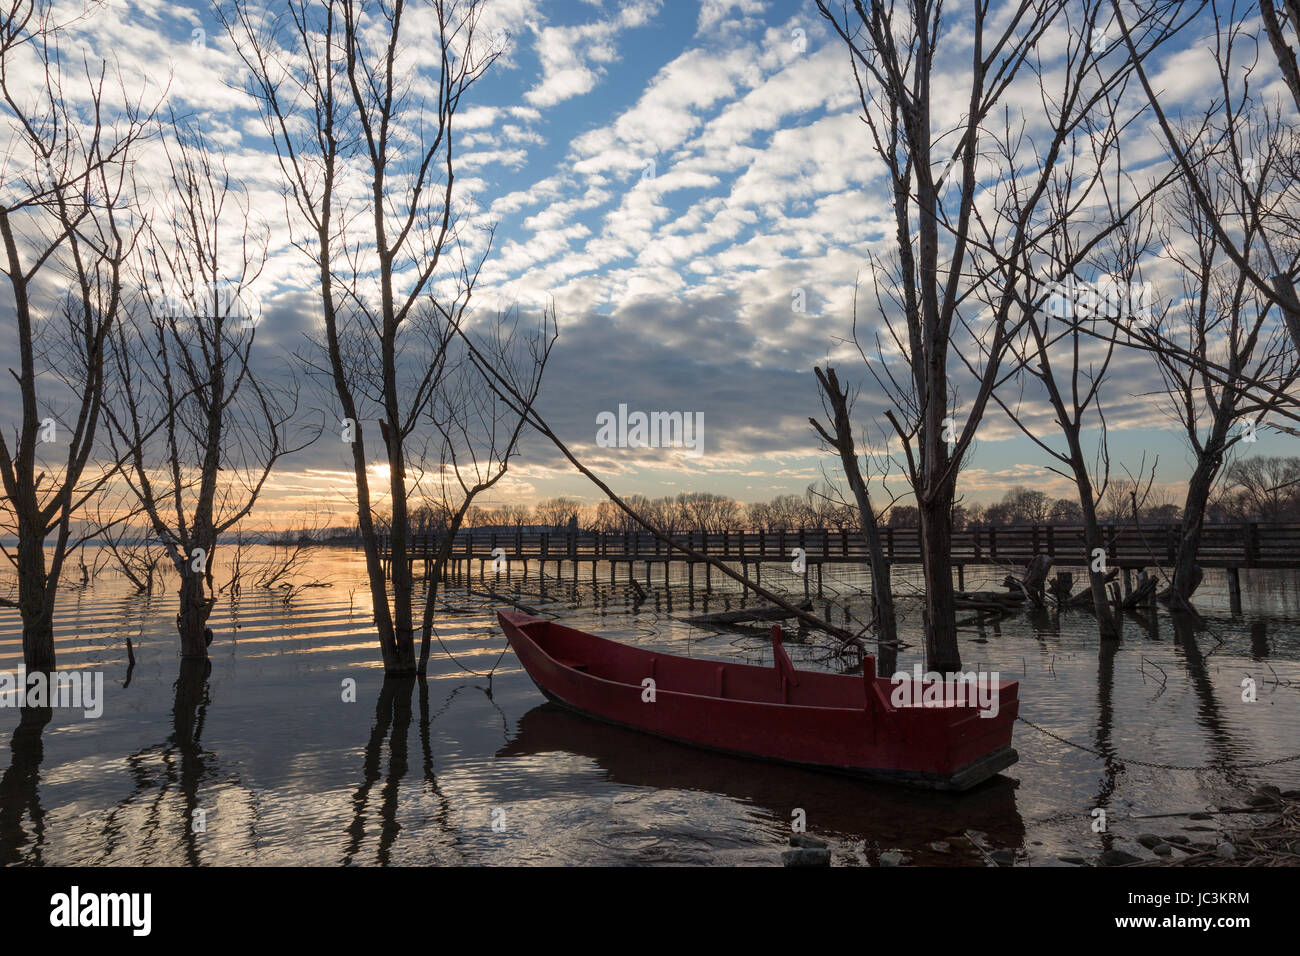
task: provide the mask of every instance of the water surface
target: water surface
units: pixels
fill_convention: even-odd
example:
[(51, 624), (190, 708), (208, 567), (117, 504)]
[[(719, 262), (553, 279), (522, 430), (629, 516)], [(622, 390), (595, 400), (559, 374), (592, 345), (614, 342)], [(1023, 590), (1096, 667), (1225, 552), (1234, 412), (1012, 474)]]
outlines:
[[(506, 647), (488, 599), (463, 587), (447, 589), (428, 680), (385, 681), (374, 640), (361, 554), (324, 549), (313, 556), (308, 577), (332, 585), (286, 594), (245, 587), (236, 604), (223, 600), (215, 613), (211, 672), (180, 665), (172, 594), (137, 595), (110, 571), (62, 592), (56, 630), (59, 667), (103, 671), (106, 700), (99, 720), (59, 708), (21, 720), (16, 707), (1, 708), (0, 861), (6, 864), (242, 865), (553, 864), (779, 864), (798, 810), (806, 817), (808, 832), (831, 842), (837, 863), (872, 863), (892, 848), (923, 864), (982, 865), (998, 849), (1025, 865), (1054, 865), (1115, 847), (1146, 855), (1133, 840), (1141, 833), (1180, 833), (1213, 841), (1218, 823), (1138, 817), (1234, 804), (1260, 783), (1300, 788), (1300, 760), (1256, 770), (1247, 765), (1300, 753), (1300, 576), (1291, 572), (1243, 572), (1244, 613), (1231, 616), (1225, 578), (1212, 570), (1196, 596), (1206, 627), (1181, 626), (1166, 614), (1126, 622), (1122, 644), (1100, 656), (1093, 619), (1085, 612), (1018, 614), (992, 628), (962, 630), (964, 664), (1021, 681), (1022, 715), (1105, 757), (1066, 745), (1019, 723), (1014, 738), (1021, 762), (975, 792), (958, 796), (922, 793), (706, 753), (576, 717), (545, 702)], [(543, 597), (535, 568), (487, 583), (586, 630), (671, 653), (772, 664), (763, 632), (708, 632), (681, 622), (689, 614), (739, 605), (739, 593), (715, 574), (713, 594), (688, 593), (684, 573), (665, 587), (658, 568), (645, 602), (602, 567), (557, 582), (552, 563)], [(866, 614), (864, 569), (836, 566), (826, 570), (824, 598), (837, 616)], [(898, 666), (920, 660), (916, 569), (896, 569), (906, 648)], [(21, 632), (15, 611), (0, 616), (0, 670), (21, 670)], [(799, 667), (841, 667), (823, 643), (787, 644)], [(988, 569), (983, 585), (969, 568), (967, 587), (997, 587), (1004, 571)], [(1107, 809), (1107, 833), (1093, 833), (1093, 809)], [(1241, 683), (1254, 679), (1259, 700), (1244, 703)], [(764, 584), (780, 583), (781, 567), (764, 567)], [(136, 665), (128, 670), (126, 637), (135, 648)], [(1135, 760), (1189, 769), (1144, 767)]]

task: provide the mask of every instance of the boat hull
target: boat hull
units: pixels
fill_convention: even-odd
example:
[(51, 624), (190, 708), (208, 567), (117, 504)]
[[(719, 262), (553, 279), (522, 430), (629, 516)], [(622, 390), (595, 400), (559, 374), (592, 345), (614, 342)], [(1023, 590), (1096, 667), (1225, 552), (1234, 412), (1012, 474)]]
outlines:
[(983, 718), (975, 707), (895, 707), (890, 700), (891, 682), (874, 676), (874, 660), (867, 658), (864, 678), (679, 657), (633, 648), (517, 612), (499, 612), (501, 625), (531, 679), (550, 701), (589, 718), (718, 752), (927, 789), (962, 791), (978, 785), (1017, 761), (1010, 735), (1018, 707), (1016, 682), (999, 684), (997, 716)]

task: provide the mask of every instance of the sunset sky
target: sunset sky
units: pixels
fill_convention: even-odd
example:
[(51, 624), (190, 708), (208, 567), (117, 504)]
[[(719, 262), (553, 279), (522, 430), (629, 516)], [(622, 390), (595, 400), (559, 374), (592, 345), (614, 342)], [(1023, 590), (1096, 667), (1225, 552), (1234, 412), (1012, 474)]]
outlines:
[[(848, 339), (855, 280), (870, 281), (866, 258), (891, 246), (890, 204), (865, 128), (844, 48), (810, 2), (607, 0), (501, 0), (490, 5), (485, 28), (498, 33), (505, 51), (457, 117), (457, 201), (481, 230), (495, 223), (495, 242), (475, 299), (487, 313), (506, 303), (531, 312), (554, 300), (560, 334), (543, 387), (540, 412), (592, 467), (622, 492), (658, 496), (699, 489), (750, 501), (795, 492), (839, 468), (807, 425), (821, 411), (812, 366), (831, 361), (844, 379), (861, 385), (857, 421), (872, 443), (885, 402)], [(115, 0), (74, 30), (96, 55), (114, 58), (124, 77), (170, 87), (170, 105), (197, 118), (271, 225), (271, 256), (260, 283), (259, 359), (270, 375), (306, 345), (304, 336), (318, 321), (310, 267), (288, 243), (275, 163), (253, 104), (240, 91), (239, 62), (206, 4)], [(1175, 487), (1187, 472), (1188, 455), (1175, 423), (1162, 410), (1159, 377), (1148, 355), (1119, 355), (1104, 400), (1113, 459), (1134, 469), (1159, 457), (1159, 481)], [(960, 491), (977, 502), (998, 498), (1015, 483), (1070, 496), (1069, 484), (1044, 468), (1045, 457), (994, 406), (983, 425)], [(258, 515), (271, 524), (304, 507), (327, 507), (346, 517), (352, 482), (347, 448), (332, 431), (273, 475)], [(703, 414), (703, 452), (596, 447), (596, 417), (622, 404), (633, 410)], [(534, 435), (489, 504), (566, 495), (595, 502), (600, 494)], [(1153, 75), (1172, 114), (1204, 105), (1205, 33), (1192, 30), (1159, 57)], [(957, 21), (939, 39), (940, 60), (953, 83), (937, 85), (936, 113), (957, 118), (969, 74), (969, 29)], [(1126, 152), (1130, 163), (1159, 165), (1164, 154), (1140, 123)], [(1296, 439), (1261, 431), (1257, 454), (1300, 454)], [(1009, 96), (1033, 127), (1034, 89)], [(1156, 260), (1148, 277), (1168, 296), (1172, 281)], [(315, 392), (306, 403), (333, 420), (329, 396)], [(1050, 415), (1030, 397), (1030, 417), (1051, 429)], [(1062, 38), (1053, 36), (1040, 52), (1050, 60)], [(958, 403), (969, 399), (970, 384), (959, 381)]]

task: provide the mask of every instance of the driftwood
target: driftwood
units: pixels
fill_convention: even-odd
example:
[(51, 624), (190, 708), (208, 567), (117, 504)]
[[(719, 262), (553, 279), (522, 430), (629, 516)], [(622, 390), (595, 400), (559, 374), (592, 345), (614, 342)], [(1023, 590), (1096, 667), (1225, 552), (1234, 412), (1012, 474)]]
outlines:
[[(1094, 602), (1090, 585), (1064, 602), (1066, 606), (1073, 607), (1092, 607)], [(1108, 584), (1116, 579), (1119, 572), (1117, 568), (1112, 568), (1103, 576), (1103, 582)]]
[(1051, 559), (1044, 555), (1036, 555), (1027, 565), (1024, 575), (1019, 579), (1012, 575), (1007, 575), (1003, 582), (1008, 591), (957, 591), (954, 596), (954, 603), (957, 608), (997, 614), (1006, 614), (1018, 609), (1027, 601), (1043, 607), (1043, 592), (1044, 584), (1052, 563)]
[(540, 616), (541, 612), (534, 608), (516, 601), (511, 598), (492, 590), (480, 592), (476, 592), (471, 589), (470, 593), (482, 593), (495, 600), (508, 604), (525, 613), (535, 616)]
[(1013, 608), (1022, 604), (1025, 600), (1024, 594), (1015, 592), (989, 591), (957, 591), (955, 595), (955, 603), (959, 606), (998, 606)]
[(1132, 611), (1144, 606), (1150, 602), (1158, 586), (1158, 579), (1144, 570), (1139, 573), (1136, 585), (1128, 598), (1123, 601), (1122, 607), (1124, 611)]
[(1069, 572), (1058, 572), (1052, 582), (1048, 585), (1047, 589), (1059, 605), (1067, 601), (1073, 588), (1073, 574)]
[(1043, 595), (1046, 579), (1052, 565), (1052, 559), (1048, 556), (1039, 554), (1033, 557), (1027, 564), (1025, 572), (1019, 580), (1012, 575), (1007, 575), (1003, 582), (1010, 592), (1030, 601), (1036, 606), (1041, 608), (1045, 605)]
[[(778, 606), (766, 606), (709, 613), (695, 616), (684, 619), (686, 623), (697, 625), (720, 624), (735, 624), (759, 621), (776, 621), (785, 620), (795, 616), (794, 612)], [(812, 607), (811, 602), (805, 602), (799, 606), (801, 610), (810, 611)]]

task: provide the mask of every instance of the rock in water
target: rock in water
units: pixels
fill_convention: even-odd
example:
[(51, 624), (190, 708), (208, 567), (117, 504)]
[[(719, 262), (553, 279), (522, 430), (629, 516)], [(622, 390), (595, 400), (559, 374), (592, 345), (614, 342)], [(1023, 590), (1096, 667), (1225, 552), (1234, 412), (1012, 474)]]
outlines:
[(1140, 862), (1140, 858), (1134, 855), (1121, 850), (1112, 849), (1103, 852), (1100, 856), (1099, 861), (1102, 866), (1117, 866)]
[(813, 867), (830, 866), (831, 860), (831, 852), (828, 848), (805, 847), (800, 847), (785, 851), (782, 855), (783, 865), (789, 867)]
[(904, 856), (902, 852), (895, 850), (889, 850), (881, 853), (879, 858), (881, 867), (894, 867), (901, 866), (904, 860)]
[(826, 842), (804, 834), (795, 834), (790, 837), (789, 842), (790, 846), (798, 848), (817, 849), (825, 849), (829, 846)]

